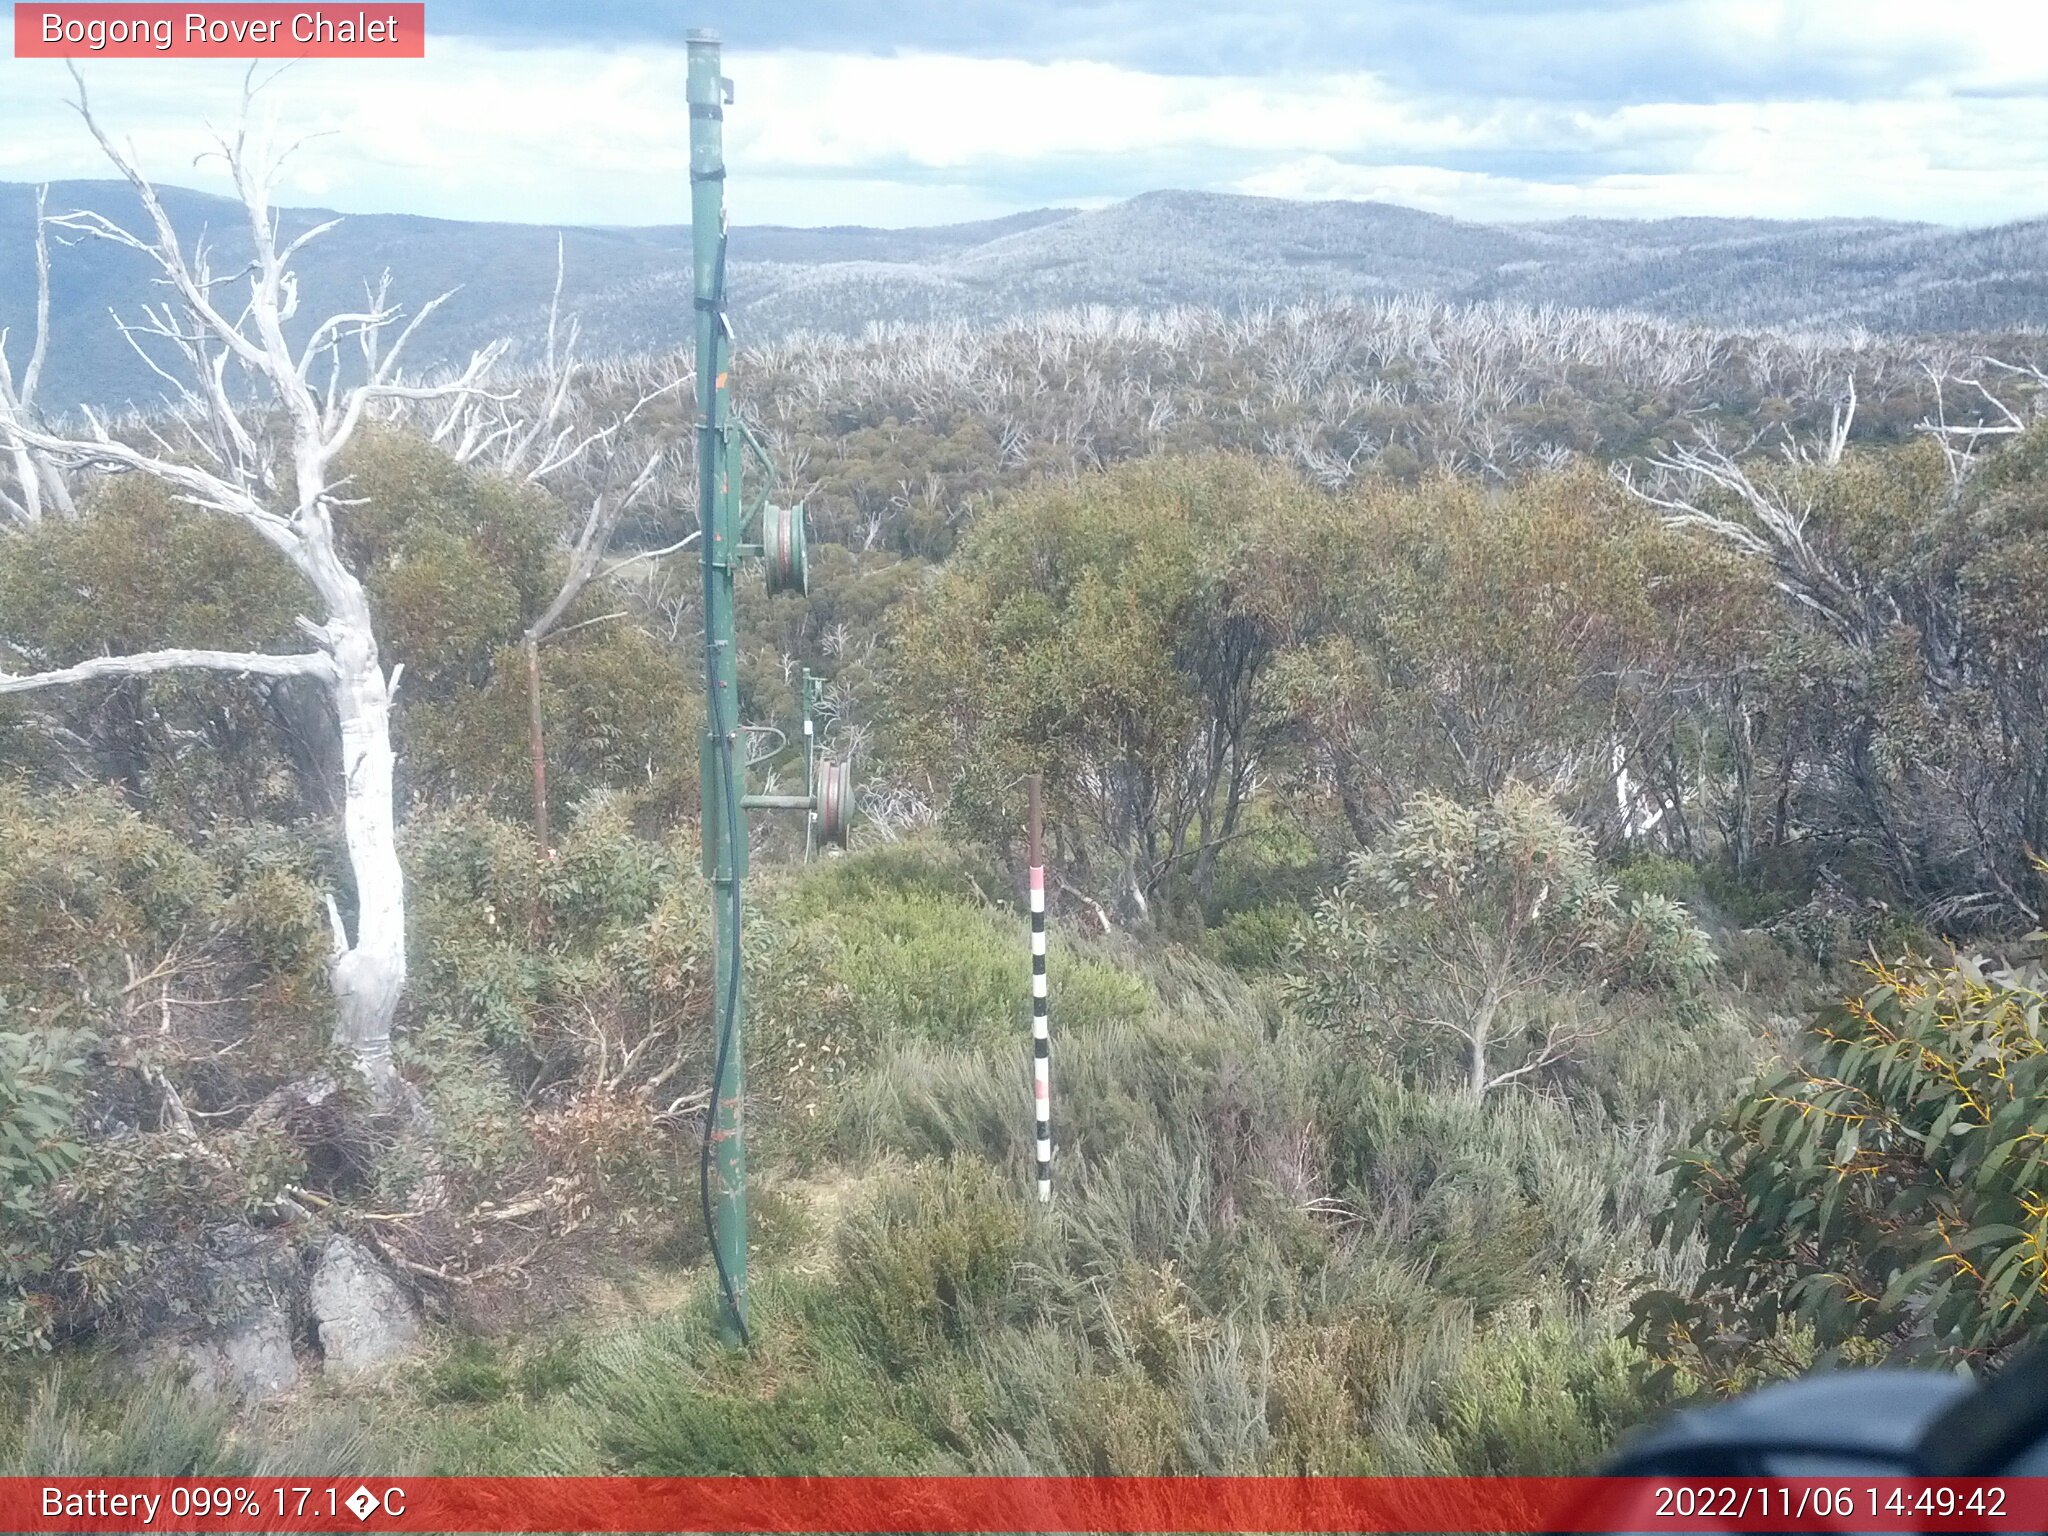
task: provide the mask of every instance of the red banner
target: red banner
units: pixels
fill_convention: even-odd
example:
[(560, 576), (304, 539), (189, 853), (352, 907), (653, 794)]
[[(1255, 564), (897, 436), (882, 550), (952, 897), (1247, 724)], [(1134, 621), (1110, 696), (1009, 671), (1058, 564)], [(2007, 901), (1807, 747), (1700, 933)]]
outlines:
[(1886, 1479), (1248, 1478), (369, 1478), (132, 1479), (0, 1478), (0, 1528), (21, 1532), (509, 1532), (902, 1533), (1850, 1531), (2041, 1531), (2048, 1528), (2048, 1478), (1965, 1480)]
[(425, 49), (425, 4), (361, 2), (351, 4), (202, 3), (188, 6), (157, 3), (16, 3), (14, 10), (14, 51), (17, 58), (423, 58)]

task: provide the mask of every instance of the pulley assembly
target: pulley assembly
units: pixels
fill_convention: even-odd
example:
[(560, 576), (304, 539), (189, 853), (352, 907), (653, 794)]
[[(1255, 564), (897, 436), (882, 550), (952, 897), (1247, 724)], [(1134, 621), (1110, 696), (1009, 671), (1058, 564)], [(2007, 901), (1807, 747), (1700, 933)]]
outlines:
[(851, 824), (855, 809), (850, 760), (825, 755), (820, 749), (815, 714), (824, 693), (824, 680), (806, 669), (803, 674), (800, 701), (803, 713), (804, 789), (802, 794), (746, 794), (741, 801), (746, 809), (795, 810), (807, 812), (806, 855), (814, 853), (820, 842), (844, 849), (849, 846)]
[(781, 507), (770, 503), (763, 506), (760, 527), (766, 591), (771, 596), (789, 593), (804, 595), (808, 590), (808, 544), (805, 512), (801, 503), (791, 507)]
[(847, 848), (853, 805), (851, 767), (847, 759), (820, 758), (817, 770), (814, 794), (817, 833), (821, 841), (843, 849)]

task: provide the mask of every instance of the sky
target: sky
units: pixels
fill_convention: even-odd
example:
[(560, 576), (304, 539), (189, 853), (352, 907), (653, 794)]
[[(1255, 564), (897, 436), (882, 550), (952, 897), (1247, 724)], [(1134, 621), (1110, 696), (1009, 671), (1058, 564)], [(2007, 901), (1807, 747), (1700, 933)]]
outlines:
[[(735, 223), (916, 225), (965, 221), (1046, 206), (1094, 207), (1162, 187), (1388, 201), (1463, 218), (1502, 221), (1588, 216), (1876, 216), (1978, 226), (2048, 213), (2048, 4), (2034, 0), (1607, 0), (688, 0), (428, 0), (428, 57), (412, 61), (317, 61), (291, 66), (260, 98), (274, 134), (303, 142), (283, 168), (278, 200), (340, 209), (541, 223), (644, 224), (687, 220), (683, 27), (717, 27), (737, 96), (725, 120)], [(241, 65), (178, 59), (87, 63), (95, 111), (158, 179), (217, 190), (218, 170), (197, 156), (238, 111)], [(0, 56), (0, 181), (103, 175), (106, 170), (66, 100), (62, 65)]]

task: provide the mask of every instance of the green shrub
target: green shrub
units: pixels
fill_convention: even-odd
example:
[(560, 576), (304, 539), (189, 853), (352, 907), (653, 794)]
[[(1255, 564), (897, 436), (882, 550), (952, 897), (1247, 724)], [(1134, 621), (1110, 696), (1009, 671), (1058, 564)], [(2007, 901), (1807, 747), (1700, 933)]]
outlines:
[[(253, 530), (236, 520), (189, 507), (169, 487), (147, 476), (101, 478), (82, 499), (78, 518), (51, 518), (0, 540), (0, 672), (72, 665), (92, 658), (180, 647), (265, 651), (303, 648), (292, 618), (312, 608), (304, 580)], [(182, 671), (82, 685), (9, 702), (7, 715), (48, 720), (56, 731), (8, 730), (0, 755), (18, 756), (32, 784), (114, 783), (156, 822), (192, 834), (227, 821), (295, 818), (307, 810), (288, 743), (317, 684), (262, 684), (218, 673)]]
[(204, 860), (163, 830), (148, 824), (108, 793), (90, 792), (34, 798), (0, 787), (0, 1003), (18, 1022), (68, 1020), (75, 1028), (105, 1025), (134, 975), (129, 965), (153, 962), (190, 930), (202, 927), (219, 912), (220, 879)]
[(1235, 911), (1205, 934), (1204, 949), (1220, 963), (1247, 975), (1278, 974), (1285, 969), (1300, 931), (1309, 916), (1305, 910), (1292, 904), (1272, 904)]
[(251, 1469), (247, 1449), (233, 1438), (234, 1408), (229, 1402), (202, 1400), (171, 1377), (160, 1376), (141, 1382), (110, 1383), (102, 1370), (55, 1371), (44, 1378), (11, 1431), (0, 1428), (0, 1475), (23, 1477), (210, 1477), (239, 1475)]
[(949, 1344), (956, 1344), (1007, 1315), (1016, 1303), (1015, 1270), (1025, 1259), (1031, 1219), (1020, 1187), (981, 1164), (960, 1160), (942, 1165), (926, 1165), (883, 1185), (864, 1208), (848, 1216), (837, 1233), (837, 1270), (842, 1293), (875, 1356), (895, 1369), (904, 1367)]
[[(968, 893), (980, 886), (981, 876), (963, 856), (945, 857), (923, 843), (862, 852), (789, 884), (773, 908), (776, 923), (814, 935), (810, 962), (818, 968), (820, 987), (808, 998), (790, 994), (788, 1004), (815, 1014), (843, 1006), (847, 1023), (837, 1050), (850, 1063), (871, 1061), (885, 1045), (912, 1039), (952, 1045), (998, 1045), (1028, 1039), (1030, 1009), (1028, 931), (1021, 916), (986, 904)], [(1048, 962), (1057, 1029), (1082, 1030), (1144, 1014), (1155, 1001), (1141, 976), (1056, 934)]]
[(1211, 925), (1225, 925), (1239, 915), (1262, 911), (1307, 909), (1336, 871), (1298, 818), (1282, 808), (1272, 796), (1255, 800), (1245, 816), (1243, 831), (1219, 851), (1213, 882), (1204, 915)]
[(839, 976), (850, 993), (859, 1029), (871, 1038), (904, 1037), (963, 1044), (995, 1040), (1019, 1030), (1029, 1011), (1023, 946), (988, 914), (954, 899), (907, 894), (874, 897), (834, 915), (831, 926), (839, 941)]
[(1706, 893), (1701, 872), (1687, 861), (1666, 855), (1651, 853), (1638, 853), (1619, 865), (1615, 872), (1616, 885), (1624, 897), (1656, 895), (1675, 901), (1694, 902)]
[(513, 1390), (514, 1377), (502, 1345), (474, 1336), (464, 1336), (429, 1365), (421, 1395), (429, 1403), (486, 1403), (500, 1400)]
[(55, 1184), (79, 1165), (87, 1153), (74, 1128), (85, 1065), (80, 1037), (59, 1032), (39, 1032), (33, 1035), (0, 1033), (0, 1351), (46, 1348), (55, 1318), (50, 1299), (37, 1286), (60, 1262), (50, 1244), (50, 1197)]
[(2048, 1045), (2040, 1033), (2047, 974), (2037, 962), (2006, 967), (1964, 956), (1946, 961), (1871, 962), (1865, 991), (1818, 1014), (1810, 1031), (1671, 1161), (1675, 1199), (1657, 1229), (1672, 1246), (1704, 1245), (1705, 1271), (1690, 1292), (1653, 1291), (1638, 1300), (1632, 1331), (1657, 1358), (1708, 1383), (1729, 1385), (1770, 1367), (1780, 1333), (1795, 1324), (1825, 1353), (1869, 1348), (1950, 1362), (1998, 1360), (2048, 1329)]
[(573, 1398), (591, 1411), (598, 1440), (615, 1469), (637, 1475), (832, 1475), (941, 1470), (929, 1446), (899, 1413), (893, 1379), (860, 1354), (853, 1340), (861, 1325), (843, 1295), (820, 1281), (768, 1275), (749, 1292), (758, 1346), (750, 1356), (730, 1351), (718, 1342), (708, 1305), (616, 1335), (593, 1351)]
[(1592, 836), (1531, 787), (1511, 781), (1486, 800), (1469, 806), (1432, 793), (1417, 796), (1370, 850), (1355, 857), (1345, 883), (1319, 903), (1288, 979), (1288, 993), (1305, 1019), (1351, 1036), (1400, 1071), (1463, 1081), (1476, 1097), (1555, 1068), (1623, 1019), (1604, 1006), (1616, 993), (1652, 992), (1691, 1002), (1718, 962), (1711, 943), (1682, 907), (1661, 894), (1641, 894), (1626, 900), (1597, 860)]
[(1475, 1337), (1456, 1370), (1431, 1392), (1427, 1416), (1443, 1461), (1442, 1472), (1464, 1476), (1550, 1476), (1591, 1474), (1625, 1434), (1653, 1416), (1666, 1402), (1662, 1394), (1645, 1387), (1637, 1353), (1620, 1341), (1582, 1323), (1552, 1317), (1529, 1329), (1492, 1329)]
[(1662, 1193), (1655, 1178), (1616, 1141), (1590, 1138), (1570, 1113), (1551, 1102), (1516, 1100), (1489, 1107), (1458, 1091), (1402, 1086), (1354, 1065), (1334, 1066), (1320, 1084), (1331, 1132), (1330, 1185), (1375, 1228), (1378, 1239), (1427, 1274), (1435, 1288), (1469, 1303), (1482, 1318), (1510, 1305), (1548, 1275), (1585, 1295), (1627, 1273), (1647, 1248), (1646, 1222)]
[(917, 896), (984, 904), (1003, 888), (1003, 877), (985, 855), (927, 836), (860, 848), (847, 855), (810, 868), (790, 892), (789, 909), (793, 917), (819, 917), (850, 909), (878, 896)]

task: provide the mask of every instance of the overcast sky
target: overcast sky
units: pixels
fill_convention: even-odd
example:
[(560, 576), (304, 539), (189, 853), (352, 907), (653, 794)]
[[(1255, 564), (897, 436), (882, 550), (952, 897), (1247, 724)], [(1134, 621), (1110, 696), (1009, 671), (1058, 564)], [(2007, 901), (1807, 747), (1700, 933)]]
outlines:
[[(1092, 206), (1160, 187), (1387, 200), (1463, 217), (1500, 220), (1592, 215), (1872, 215), (1976, 225), (2048, 213), (2048, 5), (2039, 0), (1581, 0), (744, 0), (429, 0), (425, 61), (302, 63), (269, 93), (286, 132), (318, 135), (290, 163), (284, 199), (341, 208), (553, 223), (678, 223), (687, 217), (682, 25), (719, 27), (738, 96), (726, 119), (734, 222), (916, 224), (972, 219), (1051, 204)], [(232, 119), (241, 68), (198, 61), (105, 62), (85, 66), (99, 111), (163, 180), (214, 186), (194, 160), (206, 119)], [(59, 64), (0, 58), (0, 180), (102, 174), (84, 131), (62, 105), (69, 86)]]

